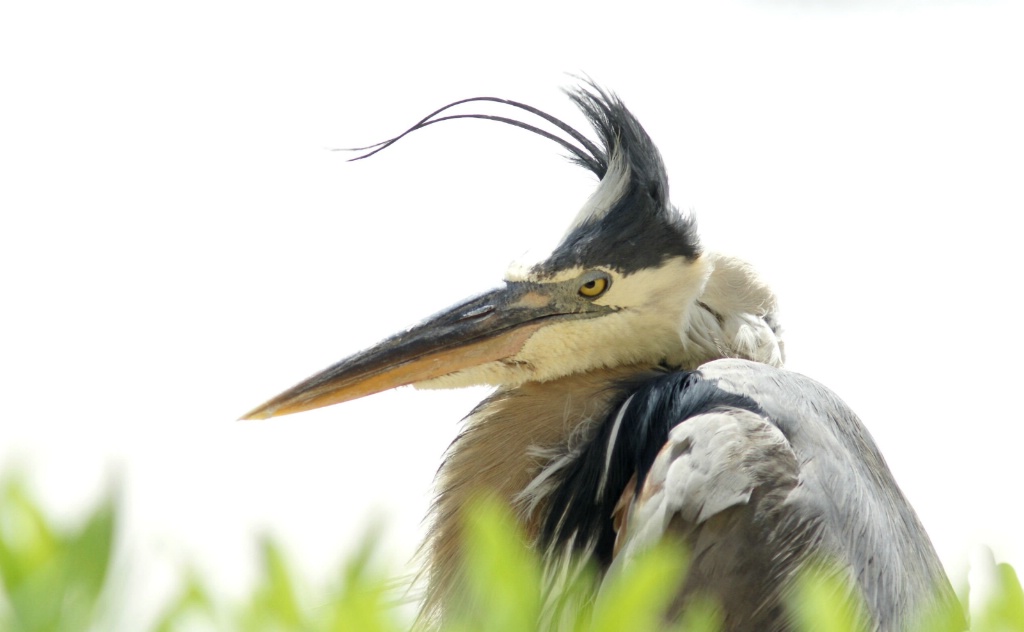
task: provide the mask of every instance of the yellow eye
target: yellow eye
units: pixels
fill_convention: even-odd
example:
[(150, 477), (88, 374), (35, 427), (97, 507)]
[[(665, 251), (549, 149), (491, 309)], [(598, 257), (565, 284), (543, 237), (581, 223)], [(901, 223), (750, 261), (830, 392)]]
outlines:
[(594, 298), (599, 296), (605, 292), (608, 286), (608, 282), (606, 278), (598, 277), (580, 286), (578, 291), (580, 295), (586, 298)]

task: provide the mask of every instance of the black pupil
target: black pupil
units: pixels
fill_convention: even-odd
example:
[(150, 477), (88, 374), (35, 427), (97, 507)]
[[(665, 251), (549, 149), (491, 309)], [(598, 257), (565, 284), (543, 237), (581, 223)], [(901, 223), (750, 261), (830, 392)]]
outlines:
[(585, 287), (589, 289), (593, 289), (596, 285), (596, 281), (592, 279), (592, 281), (585, 283)]

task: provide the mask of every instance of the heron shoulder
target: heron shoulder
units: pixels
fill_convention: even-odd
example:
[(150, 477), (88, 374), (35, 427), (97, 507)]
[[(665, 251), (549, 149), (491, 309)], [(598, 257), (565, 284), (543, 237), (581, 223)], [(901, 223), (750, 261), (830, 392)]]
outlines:
[[(788, 370), (742, 360), (726, 359), (704, 364), (695, 374), (708, 385), (710, 402), (702, 413), (677, 420), (645, 477), (638, 479), (629, 510), (630, 515), (617, 534), (626, 559), (660, 537), (677, 536), (693, 549), (693, 562), (681, 599), (698, 590), (710, 591), (741, 629), (771, 629), (786, 616), (781, 609), (789, 581), (803, 562), (811, 558), (827, 560), (861, 594), (877, 630), (902, 629), (917, 615), (938, 607), (957, 609), (957, 602), (928, 537), (862, 422), (836, 394), (808, 377)], [(722, 399), (725, 395), (744, 398), (740, 405)], [(653, 403), (649, 410), (664, 410), (664, 405)], [(746, 607), (760, 599), (756, 612)]]

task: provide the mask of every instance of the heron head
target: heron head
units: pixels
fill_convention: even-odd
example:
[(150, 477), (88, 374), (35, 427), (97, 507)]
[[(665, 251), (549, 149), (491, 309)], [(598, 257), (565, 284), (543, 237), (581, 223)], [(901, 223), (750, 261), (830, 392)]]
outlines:
[[(700, 301), (714, 269), (713, 258), (702, 254), (693, 217), (675, 210), (669, 199), (668, 180), (660, 154), (643, 128), (618, 98), (593, 86), (568, 93), (587, 117), (599, 138), (599, 145), (557, 119), (524, 104), (489, 98), (531, 112), (553, 124), (574, 139), (572, 143), (514, 119), (484, 115), (431, 115), (412, 129), (452, 118), (488, 118), (530, 129), (558, 141), (573, 154), (573, 160), (593, 172), (601, 182), (550, 254), (533, 263), (515, 262), (506, 273), (503, 286), (462, 302), (401, 333), (320, 372), (248, 413), (245, 418), (259, 418), (302, 411), (349, 400), (407, 384), (437, 388), (489, 384), (513, 386), (531, 381), (546, 381), (585, 371), (623, 366), (694, 365), (707, 358), (686, 334)], [(722, 316), (709, 308), (710, 316), (721, 327)]]

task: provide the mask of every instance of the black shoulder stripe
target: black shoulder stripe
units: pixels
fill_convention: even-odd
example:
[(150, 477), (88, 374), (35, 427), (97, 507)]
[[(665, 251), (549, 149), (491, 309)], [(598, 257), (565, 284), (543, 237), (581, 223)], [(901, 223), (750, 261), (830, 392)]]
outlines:
[[(754, 400), (719, 389), (715, 380), (705, 380), (698, 371), (669, 373), (647, 381), (633, 388), (624, 388), (622, 399), (613, 407), (574, 461), (567, 466), (549, 500), (541, 534), (542, 545), (546, 548), (568, 544), (575, 532), (574, 546), (582, 548), (593, 542), (598, 563), (604, 568), (611, 562), (615, 535), (610, 521), (615, 505), (632, 476), (636, 473), (639, 491), (658, 453), (665, 444), (672, 428), (690, 418), (723, 407), (739, 408), (761, 413)], [(632, 396), (619, 425), (609, 459), (608, 446), (620, 408)]]

